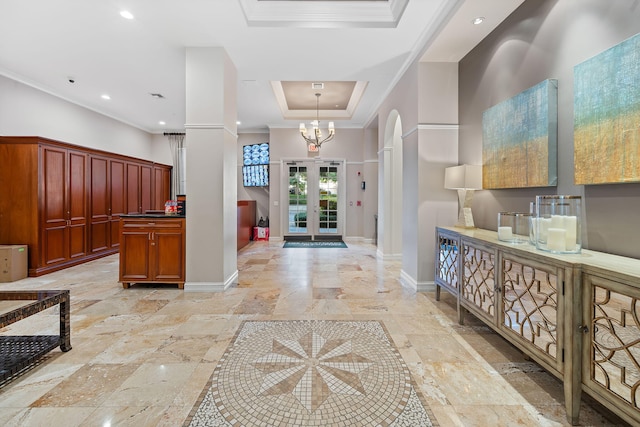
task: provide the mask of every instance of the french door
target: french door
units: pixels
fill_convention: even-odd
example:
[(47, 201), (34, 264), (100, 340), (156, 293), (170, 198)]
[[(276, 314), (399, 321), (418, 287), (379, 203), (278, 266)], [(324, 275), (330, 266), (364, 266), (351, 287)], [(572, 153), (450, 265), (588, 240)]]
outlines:
[(286, 211), (287, 224), (285, 228), (285, 237), (292, 237), (309, 238), (315, 240), (341, 238), (344, 218), (344, 187), (341, 182), (343, 173), (344, 161), (335, 161), (306, 160), (302, 161), (290, 161), (285, 163), (285, 174), (283, 174), (288, 192)]

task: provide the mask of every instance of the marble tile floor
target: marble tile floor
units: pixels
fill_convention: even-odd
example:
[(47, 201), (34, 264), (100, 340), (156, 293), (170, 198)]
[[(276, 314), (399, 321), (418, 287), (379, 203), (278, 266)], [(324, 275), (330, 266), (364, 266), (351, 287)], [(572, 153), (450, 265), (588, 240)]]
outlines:
[[(417, 293), (399, 283), (401, 262), (378, 260), (374, 245), (347, 242), (349, 248), (283, 249), (282, 243), (253, 242), (238, 253), (239, 282), (223, 293), (187, 293), (172, 285), (137, 285), (125, 290), (118, 282), (118, 255), (111, 256), (41, 277), (0, 284), (0, 290), (27, 289), (69, 289), (71, 293), (72, 351), (53, 350), (40, 364), (0, 387), (0, 426), (181, 426), (243, 320), (378, 320), (384, 323), (440, 426), (567, 426), (561, 382), (524, 357), (519, 351), (470, 315), (463, 326), (457, 324), (454, 298), (443, 291), (441, 301), (435, 301), (435, 292)], [(58, 312), (53, 308), (0, 330), (1, 335), (57, 334)], [(585, 426), (625, 426), (598, 403), (584, 397), (579, 421)]]

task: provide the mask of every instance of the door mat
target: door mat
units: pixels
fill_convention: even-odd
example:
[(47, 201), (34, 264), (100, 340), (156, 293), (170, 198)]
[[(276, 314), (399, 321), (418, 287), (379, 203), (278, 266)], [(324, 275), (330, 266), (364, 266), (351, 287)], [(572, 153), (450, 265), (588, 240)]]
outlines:
[(185, 427), (218, 426), (391, 426), (431, 427), (438, 425), (430, 409), (416, 388), (410, 372), (381, 321), (338, 321), (298, 320), (294, 321), (244, 321), (220, 361), (184, 424)]
[(347, 245), (342, 241), (285, 241), (283, 248), (347, 248)]

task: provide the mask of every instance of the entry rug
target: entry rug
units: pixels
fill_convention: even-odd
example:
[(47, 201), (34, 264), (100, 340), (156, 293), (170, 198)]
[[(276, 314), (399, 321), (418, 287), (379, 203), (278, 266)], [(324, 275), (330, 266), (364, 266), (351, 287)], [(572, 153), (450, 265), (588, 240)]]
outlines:
[(342, 241), (285, 241), (283, 248), (347, 248), (347, 245)]
[(301, 321), (244, 321), (213, 373), (211, 378), (185, 422), (184, 426), (359, 426), (429, 427), (438, 425), (430, 410), (417, 391), (409, 370), (382, 323), (377, 321)]

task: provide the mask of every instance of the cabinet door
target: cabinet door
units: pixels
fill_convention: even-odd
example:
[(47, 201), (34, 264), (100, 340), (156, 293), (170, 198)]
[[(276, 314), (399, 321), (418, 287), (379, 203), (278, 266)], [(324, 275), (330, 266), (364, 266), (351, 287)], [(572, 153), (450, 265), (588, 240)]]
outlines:
[(135, 163), (126, 163), (126, 212), (129, 214), (141, 213), (140, 196), (140, 165)]
[(104, 251), (108, 249), (110, 240), (109, 197), (108, 185), (109, 181), (109, 163), (108, 159), (100, 157), (91, 157), (90, 162), (90, 198), (91, 202), (90, 219), (90, 251), (93, 253)]
[(87, 155), (84, 153), (70, 150), (68, 153), (68, 167), (66, 200), (67, 210), (69, 242), (68, 253), (68, 258), (71, 259), (87, 256)]
[(120, 215), (126, 214), (126, 198), (125, 193), (126, 173), (125, 162), (120, 160), (110, 160), (109, 165), (109, 196), (110, 206), (109, 210), (110, 218), (110, 248), (118, 248), (120, 244), (119, 239)]
[(163, 166), (154, 166), (153, 193), (153, 209), (158, 210), (163, 210), (165, 207), (165, 202), (171, 198), (171, 169)]
[(41, 224), (43, 232), (41, 265), (45, 266), (58, 263), (67, 259), (68, 247), (67, 225), (66, 186), (67, 154), (66, 150), (55, 147), (42, 146), (41, 151), (41, 167), (42, 211)]
[(183, 253), (185, 253), (184, 242), (185, 244), (183, 228), (171, 229), (164, 228), (154, 231), (151, 253), (153, 257), (152, 265), (154, 278), (153, 280), (161, 282), (164, 281), (170, 282), (179, 281), (184, 281), (184, 272), (185, 270)]
[(140, 212), (144, 213), (151, 209), (152, 209), (152, 166), (142, 165), (140, 168)]
[(150, 257), (150, 242), (151, 232), (148, 230), (142, 230), (133, 228), (129, 229), (125, 227), (121, 234), (120, 267), (120, 280), (134, 282), (151, 280), (149, 263)]
[(489, 246), (474, 242), (466, 241), (462, 242), (462, 274), (460, 286), (460, 303), (479, 318), (483, 318), (492, 324), (496, 325), (497, 306), (495, 275), (496, 250)]

